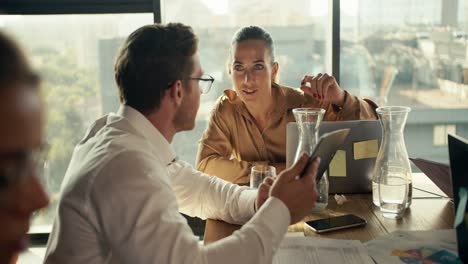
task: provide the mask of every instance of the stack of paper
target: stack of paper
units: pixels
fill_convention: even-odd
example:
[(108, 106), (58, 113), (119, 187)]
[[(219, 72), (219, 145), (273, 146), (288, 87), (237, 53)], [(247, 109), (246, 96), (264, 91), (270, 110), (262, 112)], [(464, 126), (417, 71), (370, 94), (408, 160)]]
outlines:
[(326, 263), (365, 264), (367, 263), (372, 264), (374, 263), (369, 256), (365, 247), (360, 241), (352, 240), (342, 240), (321, 238), (309, 237), (295, 237), (287, 236), (283, 241), (273, 260), (273, 264), (281, 264), (286, 263), (290, 264), (301, 263)]
[(370, 256), (378, 263), (398, 264), (409, 263), (428, 263), (461, 264), (457, 254), (457, 246), (455, 232), (452, 228), (451, 230), (411, 231), (397, 231), (370, 241), (366, 245)]

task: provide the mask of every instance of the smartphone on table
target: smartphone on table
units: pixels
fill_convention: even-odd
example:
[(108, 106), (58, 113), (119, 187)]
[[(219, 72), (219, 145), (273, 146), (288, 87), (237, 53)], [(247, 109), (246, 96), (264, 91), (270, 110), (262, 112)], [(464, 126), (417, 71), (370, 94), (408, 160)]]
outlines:
[(309, 221), (305, 222), (305, 226), (318, 233), (322, 233), (348, 228), (366, 225), (367, 221), (355, 215), (351, 214), (339, 216)]

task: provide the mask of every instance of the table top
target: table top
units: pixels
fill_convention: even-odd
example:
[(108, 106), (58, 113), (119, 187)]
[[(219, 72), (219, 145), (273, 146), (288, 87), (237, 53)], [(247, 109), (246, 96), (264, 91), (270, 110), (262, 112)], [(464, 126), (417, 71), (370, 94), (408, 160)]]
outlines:
[[(450, 199), (437, 197), (437, 196), (419, 191), (416, 188), (413, 193), (413, 199), (411, 207), (407, 210), (402, 218), (397, 220), (384, 218), (381, 213), (379, 208), (372, 203), (372, 194), (358, 194), (346, 195), (348, 201), (339, 206), (331, 194), (329, 198), (329, 203), (326, 210), (312, 214), (304, 219), (306, 221), (348, 214), (354, 214), (368, 221), (366, 226), (334, 231), (322, 234), (318, 234), (306, 227), (302, 221), (290, 226), (288, 232), (303, 232), (307, 236), (324, 237), (329, 238), (358, 240), (365, 242), (397, 230), (422, 230), (445, 229), (453, 228), (453, 223), (454, 215), (453, 204)], [(206, 244), (223, 238), (230, 235), (242, 226), (229, 224), (223, 221), (208, 219), (206, 225), (205, 235), (204, 239)], [(441, 191), (423, 174), (413, 174), (413, 186), (419, 189), (427, 190), (442, 195)]]

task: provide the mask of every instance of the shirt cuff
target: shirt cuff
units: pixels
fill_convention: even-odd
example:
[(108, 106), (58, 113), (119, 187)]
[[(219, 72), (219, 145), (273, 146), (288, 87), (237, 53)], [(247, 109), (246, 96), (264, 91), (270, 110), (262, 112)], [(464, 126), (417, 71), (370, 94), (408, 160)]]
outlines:
[[(275, 197), (270, 197), (260, 209), (261, 211), (261, 208), (266, 207), (267, 203), (272, 207), (275, 208), (276, 213), (274, 212), (269, 216), (273, 218), (278, 217), (278, 225), (273, 225), (270, 227), (276, 227), (281, 228), (282, 226), (286, 226), (286, 230), (287, 232), (287, 227), (290, 225), (291, 219), (290, 211), (284, 203), (284, 202), (279, 199)], [(274, 220), (270, 222), (274, 223)]]
[(360, 111), (359, 104), (359, 99), (355, 96), (350, 94), (346, 91), (345, 90), (346, 96), (346, 98), (343, 105), (338, 109), (333, 108), (338, 117), (345, 120), (349, 120), (358, 119), (359, 117), (359, 109)]
[(255, 189), (247, 189), (247, 188), (241, 192), (239, 199), (239, 208), (242, 216), (248, 216), (248, 220), (249, 219), (255, 214), (255, 203), (258, 191)]

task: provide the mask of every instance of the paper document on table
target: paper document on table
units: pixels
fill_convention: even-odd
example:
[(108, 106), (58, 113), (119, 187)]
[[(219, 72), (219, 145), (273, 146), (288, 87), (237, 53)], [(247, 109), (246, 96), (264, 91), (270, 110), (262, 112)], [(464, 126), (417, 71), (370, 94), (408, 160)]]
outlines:
[(377, 263), (400, 264), (410, 263), (455, 264), (462, 264), (458, 257), (457, 250), (457, 245), (455, 232), (452, 228), (448, 230), (414, 231), (396, 231), (392, 233), (375, 239), (366, 243), (366, 246), (370, 255)]
[(287, 232), (285, 236), (285, 238), (294, 237), (304, 237), (304, 233), (302, 232)]
[(354, 240), (342, 240), (321, 238), (309, 237), (285, 237), (282, 242), (279, 249), (273, 259), (273, 264), (281, 264), (285, 263), (290, 264), (301, 263), (314, 263), (312, 264), (324, 263), (367, 264), (365, 263), (375, 264), (369, 256), (365, 247), (360, 241)]

